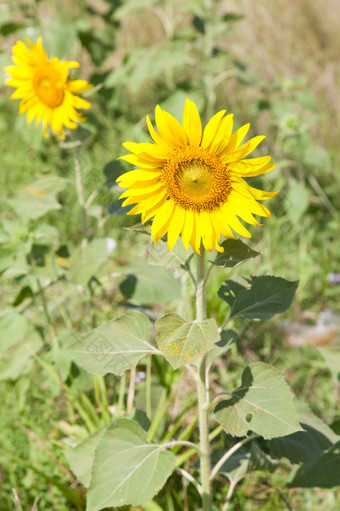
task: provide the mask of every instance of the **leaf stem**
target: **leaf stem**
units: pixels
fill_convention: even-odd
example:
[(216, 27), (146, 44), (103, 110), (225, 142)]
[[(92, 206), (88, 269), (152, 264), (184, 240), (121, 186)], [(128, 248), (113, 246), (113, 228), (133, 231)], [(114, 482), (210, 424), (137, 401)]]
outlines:
[(192, 442), (188, 441), (179, 441), (173, 440), (175, 441), (170, 441), (166, 443), (161, 445), (162, 448), (171, 449), (175, 447), (176, 446), (184, 446), (192, 448), (196, 450), (199, 454), (200, 455), (202, 455), (202, 451), (201, 451), (200, 447)]
[(147, 417), (151, 418), (152, 412), (151, 402), (151, 398), (152, 374), (151, 369), (152, 357), (153, 356), (149, 355), (146, 360), (146, 374), (145, 378), (146, 392), (146, 413)]
[[(197, 382), (198, 408), (199, 418), (200, 448), (201, 452), (200, 457), (202, 488), (203, 492), (202, 495), (203, 511), (211, 511), (212, 498), (211, 497), (210, 470), (210, 449), (208, 421), (209, 415), (209, 383), (208, 376), (206, 354), (198, 359), (197, 373), (198, 377)], [(201, 244), (201, 254), (197, 258), (197, 277), (196, 300), (196, 317), (197, 321), (204, 321), (206, 317), (205, 275), (205, 250)]]
[(177, 467), (176, 470), (184, 477), (195, 486), (199, 494), (202, 495), (203, 490), (201, 485), (195, 480), (193, 476), (185, 470), (179, 467)]
[(210, 479), (213, 480), (218, 473), (220, 468), (221, 468), (226, 461), (238, 450), (247, 443), (259, 437), (259, 435), (255, 434), (253, 434), (248, 437), (242, 440), (236, 444), (223, 455), (221, 459), (217, 462), (214, 468), (211, 472)]

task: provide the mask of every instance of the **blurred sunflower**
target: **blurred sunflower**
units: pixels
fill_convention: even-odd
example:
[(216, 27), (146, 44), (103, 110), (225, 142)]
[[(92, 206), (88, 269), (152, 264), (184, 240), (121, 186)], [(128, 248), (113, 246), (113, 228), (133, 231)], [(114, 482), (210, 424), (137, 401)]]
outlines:
[(125, 198), (123, 206), (137, 203), (128, 214), (141, 214), (143, 223), (153, 217), (151, 235), (156, 243), (167, 233), (168, 246), (171, 251), (180, 235), (187, 251), (190, 243), (196, 253), (200, 253), (201, 241), (207, 251), (217, 250), (223, 253), (223, 248), (219, 246), (221, 235), (230, 238), (235, 238), (234, 232), (245, 237), (251, 237), (250, 233), (240, 221), (239, 218), (253, 225), (260, 225), (253, 215), (271, 217), (269, 210), (259, 202), (274, 196), (279, 192), (267, 192), (251, 187), (245, 182), (244, 178), (262, 175), (272, 170), (275, 165), (270, 162), (270, 156), (245, 159), (259, 144), (265, 137), (257, 136), (240, 146), (249, 129), (249, 123), (243, 126), (232, 134), (233, 122), (233, 114), (225, 115), (225, 109), (214, 115), (203, 130), (197, 108), (193, 102), (187, 99), (184, 107), (182, 127), (174, 117), (157, 106), (155, 112), (155, 120), (158, 132), (154, 128), (148, 116), (147, 121), (150, 134), (155, 143), (139, 143), (127, 142), (122, 145), (132, 153), (120, 158), (140, 168), (125, 173), (118, 178), (119, 186), (127, 188), (119, 198)]
[(71, 129), (77, 128), (77, 123), (86, 120), (76, 109), (90, 109), (91, 103), (75, 95), (85, 91), (92, 87), (86, 80), (69, 80), (69, 69), (80, 66), (78, 62), (59, 61), (55, 56), (49, 59), (42, 45), (42, 40), (40, 36), (35, 44), (31, 43), (27, 38), (26, 42), (28, 47), (21, 41), (16, 42), (13, 48), (13, 61), (15, 66), (6, 67), (5, 71), (12, 77), (4, 83), (17, 89), (12, 95), (10, 99), (21, 99), (19, 107), (19, 114), (27, 112), (27, 121), (30, 122), (35, 118), (37, 124), (42, 120), (44, 135), (48, 136), (47, 128), (48, 124), (54, 133), (60, 138), (65, 138), (64, 127)]

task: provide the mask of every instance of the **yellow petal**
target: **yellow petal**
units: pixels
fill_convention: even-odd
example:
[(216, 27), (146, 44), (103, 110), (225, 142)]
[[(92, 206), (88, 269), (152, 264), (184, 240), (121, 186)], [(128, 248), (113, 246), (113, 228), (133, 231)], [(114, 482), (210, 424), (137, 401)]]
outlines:
[(202, 140), (201, 146), (204, 148), (208, 148), (214, 138), (220, 124), (221, 120), (223, 116), (226, 112), (226, 110), (221, 110), (212, 117), (207, 124), (204, 130)]
[(210, 150), (213, 154), (218, 155), (221, 153), (228, 144), (232, 132), (233, 124), (233, 114), (229, 114), (221, 120), (218, 130), (210, 146)]
[(185, 210), (177, 206), (174, 210), (171, 221), (169, 225), (167, 239), (169, 249), (171, 252), (179, 236), (182, 229), (183, 224), (185, 220), (186, 212)]
[(202, 137), (202, 128), (201, 121), (199, 113), (195, 104), (187, 98), (185, 102), (185, 107), (184, 107), (182, 123), (185, 131), (191, 144), (198, 147), (200, 145)]
[(201, 239), (202, 239), (203, 245), (207, 251), (213, 251), (213, 234), (211, 222), (209, 214), (205, 211), (201, 211), (199, 215), (196, 216), (197, 224), (197, 230)]
[(182, 240), (183, 244), (186, 250), (188, 250), (189, 245), (193, 230), (194, 226), (194, 214), (191, 210), (187, 210), (186, 213), (185, 221), (182, 228), (182, 234), (181, 232)]
[(249, 130), (250, 126), (250, 123), (247, 123), (240, 128), (234, 132), (230, 139), (227, 148), (226, 146), (226, 151), (230, 152), (233, 151), (238, 148), (241, 143), (247, 134)]
[(242, 159), (249, 154), (264, 140), (265, 136), (258, 136), (253, 138), (249, 141), (234, 151), (230, 153), (225, 151), (229, 151), (226, 149), (223, 154), (220, 158), (223, 163), (227, 163), (236, 162)]
[(187, 143), (187, 137), (185, 132), (183, 128), (179, 123), (172, 115), (165, 111), (164, 111), (157, 105), (155, 112), (155, 119), (157, 128), (162, 138), (172, 146), (185, 146)]
[(172, 219), (172, 214), (175, 207), (175, 203), (171, 200), (167, 200), (161, 207), (155, 215), (152, 225), (151, 231), (151, 235), (154, 239), (156, 244), (162, 236), (167, 232), (169, 225)]

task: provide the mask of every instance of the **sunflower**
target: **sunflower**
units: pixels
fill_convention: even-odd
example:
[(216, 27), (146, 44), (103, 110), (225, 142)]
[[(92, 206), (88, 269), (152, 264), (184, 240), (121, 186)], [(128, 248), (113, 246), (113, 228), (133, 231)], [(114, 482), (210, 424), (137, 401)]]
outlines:
[(270, 162), (271, 156), (265, 156), (245, 159), (265, 137), (257, 136), (241, 145), (249, 129), (248, 123), (233, 133), (233, 114), (225, 115), (226, 110), (222, 110), (213, 116), (203, 130), (196, 105), (188, 99), (185, 103), (182, 125), (171, 115), (157, 106), (155, 112), (156, 131), (147, 115), (148, 130), (155, 143), (142, 143), (126, 142), (122, 145), (131, 153), (120, 158), (139, 168), (122, 174), (118, 180), (120, 186), (128, 189), (119, 196), (124, 199), (123, 206), (136, 204), (127, 214), (140, 214), (143, 223), (152, 218), (151, 236), (156, 244), (166, 233), (169, 250), (172, 250), (180, 235), (186, 251), (190, 245), (199, 255), (201, 242), (207, 251), (215, 249), (223, 253), (223, 248), (219, 245), (221, 236), (235, 239), (235, 233), (245, 237), (252, 237), (240, 219), (252, 225), (260, 225), (253, 215), (264, 217), (271, 217), (269, 210), (259, 202), (275, 196), (278, 192), (267, 192), (251, 187), (243, 178), (261, 175), (272, 170), (275, 165)]
[(35, 45), (26, 39), (27, 46), (21, 41), (17, 41), (13, 48), (13, 55), (12, 59), (15, 65), (6, 67), (5, 71), (12, 76), (5, 83), (16, 88), (10, 99), (21, 99), (19, 110), (20, 114), (27, 112), (27, 121), (30, 122), (35, 118), (37, 124), (42, 120), (44, 135), (48, 137), (47, 128), (48, 124), (54, 133), (60, 138), (64, 138), (64, 127), (71, 129), (77, 128), (77, 123), (86, 120), (76, 109), (90, 109), (91, 103), (75, 95), (85, 91), (92, 87), (86, 80), (69, 80), (69, 69), (79, 67), (78, 62), (59, 61), (55, 56), (49, 59), (42, 45), (42, 40), (40, 36)]

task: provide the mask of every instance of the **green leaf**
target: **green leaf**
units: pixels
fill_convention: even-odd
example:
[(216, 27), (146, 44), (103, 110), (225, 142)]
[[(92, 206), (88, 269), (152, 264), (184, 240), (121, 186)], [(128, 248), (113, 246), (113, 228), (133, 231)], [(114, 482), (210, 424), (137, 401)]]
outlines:
[(269, 440), (268, 445), (273, 455), (277, 458), (286, 458), (293, 464), (310, 461), (322, 455), (326, 449), (330, 448), (332, 444), (339, 440), (339, 436), (320, 419), (312, 413), (306, 404), (299, 403), (298, 407), (300, 410), (298, 417), (301, 425), (305, 431), (299, 431), (290, 435), (275, 439)]
[(20, 216), (26, 217), (30, 219), (37, 219), (52, 210), (54, 210), (62, 208), (56, 198), (57, 193), (64, 189), (66, 185), (66, 180), (54, 175), (41, 175), (32, 183), (23, 187), (15, 193), (14, 197), (8, 200), (9, 204), (16, 212)]
[(220, 338), (217, 326), (214, 319), (209, 319), (201, 322), (195, 321), (188, 321), (176, 314), (170, 313), (157, 320), (155, 324), (156, 330), (156, 340), (159, 348), (173, 368), (176, 369), (194, 361), (209, 350)]
[(140, 359), (146, 355), (159, 353), (155, 347), (150, 343), (151, 332), (150, 331), (150, 322), (147, 316), (141, 312), (133, 311), (123, 315), (107, 323), (103, 324), (89, 333), (83, 336), (74, 343), (64, 349), (77, 363), (91, 373), (99, 375), (110, 373), (121, 375), (124, 371), (129, 370), (136, 366)]
[(257, 257), (260, 253), (251, 249), (245, 244), (240, 240), (226, 239), (221, 245), (224, 249), (224, 253), (218, 253), (216, 257), (215, 261), (210, 261), (214, 264), (226, 268), (230, 268), (235, 266), (251, 258)]
[(6, 314), (0, 318), (0, 380), (10, 379), (14, 380), (20, 376), (30, 371), (32, 364), (32, 355), (36, 354), (41, 349), (43, 345), (42, 339), (38, 333), (29, 323), (25, 316), (13, 311)]
[(301, 430), (293, 403), (293, 399), (287, 384), (275, 369), (261, 362), (249, 364), (242, 374), (242, 386), (231, 392), (231, 399), (220, 402), (215, 409), (215, 417), (227, 433), (236, 436), (245, 436), (249, 430), (253, 431), (267, 439), (287, 435)]
[[(166, 303), (178, 299), (181, 295), (181, 286), (179, 280), (175, 279), (173, 275), (163, 267), (157, 267), (149, 265), (141, 261), (129, 266), (128, 272), (130, 281), (126, 284), (129, 291), (131, 300), (139, 304), (160, 303)], [(134, 278), (132, 279), (131, 274)]]
[(218, 292), (218, 296), (230, 305), (230, 314), (229, 318), (240, 316), (251, 319), (270, 319), (276, 314), (284, 312), (291, 306), (298, 283), (297, 281), (291, 282), (279, 277), (269, 276), (253, 276), (249, 278), (250, 287), (247, 288), (231, 280), (225, 281), (221, 286)]
[(331, 488), (340, 485), (340, 440), (326, 452), (313, 460), (302, 464), (295, 474), (292, 481), (289, 483), (289, 487), (292, 488), (300, 487), (307, 488), (319, 487), (324, 488)]
[(129, 505), (136, 506), (146, 504), (163, 486), (175, 467), (176, 459), (173, 453), (163, 450), (162, 446), (148, 443), (145, 432), (137, 422), (126, 419), (118, 419), (104, 432), (96, 450), (90, 487), (88, 491), (87, 511), (97, 511), (107, 507)]
[(85, 487), (89, 487), (90, 484), (92, 467), (96, 449), (101, 438), (107, 426), (103, 426), (96, 431), (96, 432), (89, 436), (74, 448), (71, 450), (65, 450), (64, 454), (69, 464), (71, 469), (76, 476)]
[(274, 472), (277, 467), (277, 461), (273, 459), (261, 449), (257, 442), (252, 442), (250, 451), (251, 453), (250, 459), (249, 461), (248, 472), (257, 471), (263, 471)]
[(72, 255), (69, 261), (69, 270), (73, 280), (79, 285), (86, 286), (91, 277), (95, 276), (101, 267), (109, 258), (109, 253), (107, 240), (106, 238), (102, 239), (98, 238), (91, 241), (86, 245), (77, 247), (72, 253)]

